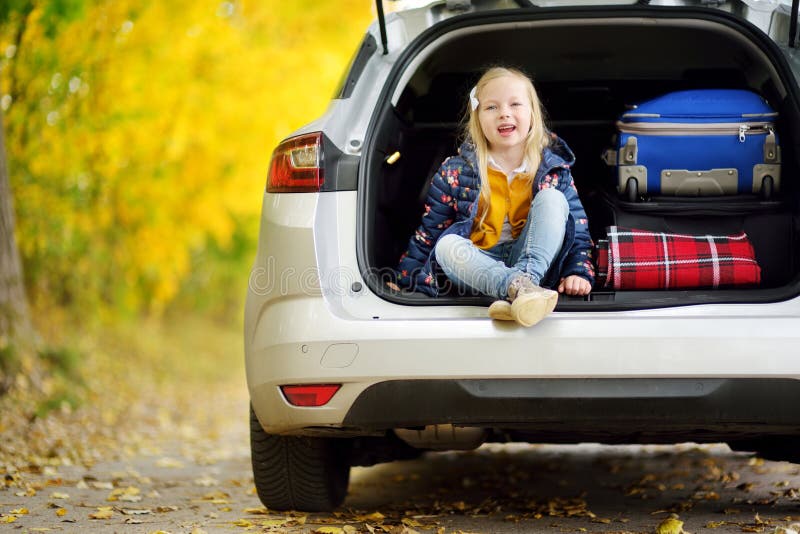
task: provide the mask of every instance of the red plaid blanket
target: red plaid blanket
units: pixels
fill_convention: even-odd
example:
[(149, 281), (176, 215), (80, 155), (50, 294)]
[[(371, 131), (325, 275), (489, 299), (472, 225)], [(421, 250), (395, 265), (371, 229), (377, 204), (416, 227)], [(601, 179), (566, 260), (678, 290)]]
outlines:
[(598, 285), (618, 290), (653, 289), (669, 289), (757, 285), (760, 281), (760, 268), (755, 258), (754, 249), (745, 233), (723, 236), (674, 234), (611, 226), (607, 230), (608, 240), (598, 242)]

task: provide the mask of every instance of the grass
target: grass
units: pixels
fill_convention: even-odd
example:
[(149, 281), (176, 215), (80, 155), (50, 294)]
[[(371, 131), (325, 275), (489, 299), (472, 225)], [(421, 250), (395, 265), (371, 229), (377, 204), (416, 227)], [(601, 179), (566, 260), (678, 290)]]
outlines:
[(225, 323), (211, 318), (183, 316), (123, 323), (94, 334), (89, 341), (96, 373), (116, 374), (130, 370), (139, 377), (130, 377), (135, 380), (151, 380), (155, 386), (174, 386), (179, 382), (201, 385), (211, 384), (230, 379), (244, 372), (243, 351), (241, 328), (237, 323)]
[(68, 379), (80, 379), (80, 363), (84, 356), (79, 351), (66, 347), (47, 347), (39, 351), (38, 356), (40, 360), (56, 373)]

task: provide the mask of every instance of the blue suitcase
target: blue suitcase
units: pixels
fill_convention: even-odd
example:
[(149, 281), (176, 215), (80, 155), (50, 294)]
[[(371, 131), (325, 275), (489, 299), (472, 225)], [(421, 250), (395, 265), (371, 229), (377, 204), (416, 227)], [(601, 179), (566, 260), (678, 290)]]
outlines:
[(673, 92), (642, 103), (622, 115), (617, 124), (618, 133), (615, 147), (604, 154), (605, 163), (617, 167), (617, 190), (633, 202), (641, 195), (699, 196), (741, 194), (757, 194), (769, 199), (780, 188), (780, 149), (774, 126), (777, 114), (759, 95), (745, 90), (723, 89), (709, 89)]

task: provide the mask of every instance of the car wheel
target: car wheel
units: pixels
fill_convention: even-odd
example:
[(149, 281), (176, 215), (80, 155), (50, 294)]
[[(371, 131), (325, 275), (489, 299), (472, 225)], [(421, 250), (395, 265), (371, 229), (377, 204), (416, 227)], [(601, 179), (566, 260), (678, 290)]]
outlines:
[(327, 438), (271, 435), (264, 431), (251, 406), (250, 411), (250, 436), (252, 465), (255, 485), (260, 500), (270, 510), (300, 510), (310, 512), (330, 511), (340, 505), (346, 496), (350, 473), (349, 452), (351, 441), (345, 438)]

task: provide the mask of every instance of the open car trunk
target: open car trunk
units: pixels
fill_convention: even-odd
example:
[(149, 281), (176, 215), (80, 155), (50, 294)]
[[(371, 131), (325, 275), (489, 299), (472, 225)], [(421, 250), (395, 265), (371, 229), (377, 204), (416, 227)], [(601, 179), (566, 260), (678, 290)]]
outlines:
[[(395, 267), (420, 219), (428, 182), (445, 157), (457, 152), (467, 93), (485, 67), (498, 64), (520, 67), (532, 76), (545, 106), (550, 128), (568, 143), (578, 158), (572, 172), (588, 217), (593, 241), (603, 239), (606, 227), (613, 224), (651, 230), (695, 234), (728, 234), (744, 230), (753, 244), (763, 277), (759, 287), (743, 289), (699, 289), (648, 291), (614, 291), (597, 287), (588, 298), (562, 297), (558, 310), (623, 309), (719, 302), (763, 302), (787, 299), (800, 293), (800, 265), (797, 224), (800, 211), (800, 109), (792, 75), (774, 43), (755, 28), (721, 12), (696, 8), (674, 9), (631, 7), (623, 8), (504, 11), (480, 16), (466, 15), (449, 20), (427, 31), (398, 59), (366, 139), (359, 181), (359, 262), (372, 289), (393, 302), (428, 305), (459, 303), (485, 305), (492, 299), (478, 295), (443, 295), (435, 299), (416, 293), (387, 291), (379, 274)], [(677, 89), (724, 88), (748, 89), (762, 95), (780, 115), (776, 125), (782, 151), (781, 190), (769, 200), (747, 195), (689, 198), (653, 197), (631, 204), (616, 191), (616, 177), (600, 158), (615, 132), (615, 122), (627, 106)], [(401, 157), (390, 165), (385, 158), (397, 151)]]

